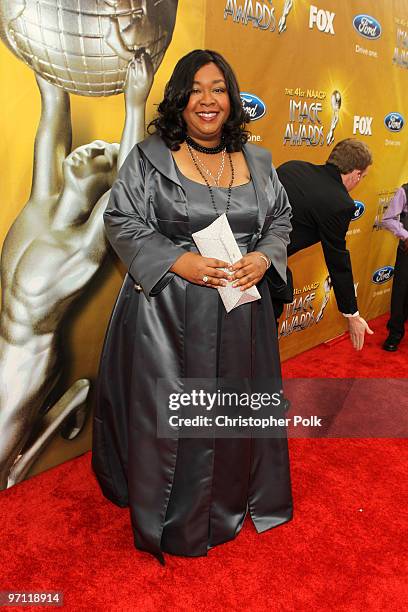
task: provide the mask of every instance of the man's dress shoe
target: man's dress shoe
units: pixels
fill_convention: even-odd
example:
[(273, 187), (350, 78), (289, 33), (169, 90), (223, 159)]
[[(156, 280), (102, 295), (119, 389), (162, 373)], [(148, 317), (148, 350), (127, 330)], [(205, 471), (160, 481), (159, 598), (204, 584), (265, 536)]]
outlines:
[(389, 335), (388, 337), (383, 344), (383, 349), (390, 352), (394, 352), (398, 350), (398, 346), (401, 340), (401, 338)]

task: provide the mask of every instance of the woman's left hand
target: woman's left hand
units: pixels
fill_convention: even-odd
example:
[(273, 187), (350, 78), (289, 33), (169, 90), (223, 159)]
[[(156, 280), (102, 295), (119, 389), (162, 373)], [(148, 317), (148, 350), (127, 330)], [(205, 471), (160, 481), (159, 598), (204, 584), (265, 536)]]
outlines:
[(267, 269), (267, 262), (261, 257), (262, 253), (254, 251), (245, 255), (237, 262), (229, 268), (235, 273), (228, 279), (233, 282), (233, 287), (240, 287), (240, 290), (243, 291), (257, 284), (263, 277)]

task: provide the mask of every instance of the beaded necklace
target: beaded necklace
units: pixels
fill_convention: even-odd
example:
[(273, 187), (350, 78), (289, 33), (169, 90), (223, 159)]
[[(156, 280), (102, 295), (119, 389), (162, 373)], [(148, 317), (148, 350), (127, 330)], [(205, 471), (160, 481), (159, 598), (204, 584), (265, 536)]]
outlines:
[(199, 152), (207, 154), (216, 154), (222, 152), (225, 148), (225, 144), (224, 139), (222, 136), (220, 142), (217, 146), (213, 147), (207, 147), (198, 143), (194, 140), (188, 135), (187, 135), (185, 139), (186, 143), (192, 148)]
[[(205, 175), (202, 171), (197, 161), (194, 156), (192, 148), (186, 138), (187, 147), (193, 162), (196, 168), (200, 174), (208, 188), (212, 204), (217, 215), (219, 218), (220, 214), (215, 204), (215, 200), (212, 188)], [(224, 214), (227, 214), (231, 203), (231, 199), (232, 187), (234, 180), (234, 169), (232, 161), (231, 155), (228, 151), (227, 153), (231, 170), (231, 179), (228, 188), (227, 205)], [(220, 152), (224, 149), (222, 149), (217, 152)]]

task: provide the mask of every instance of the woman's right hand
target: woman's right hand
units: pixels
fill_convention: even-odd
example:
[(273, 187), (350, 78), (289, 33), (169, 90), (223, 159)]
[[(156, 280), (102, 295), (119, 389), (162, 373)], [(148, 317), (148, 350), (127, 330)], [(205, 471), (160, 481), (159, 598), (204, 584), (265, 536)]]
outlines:
[[(187, 252), (179, 257), (170, 269), (170, 270), (188, 281), (199, 285), (211, 287), (226, 286), (230, 275), (223, 270), (217, 268), (228, 268), (231, 264), (217, 259), (204, 257), (196, 253)], [(203, 280), (204, 276), (209, 278), (205, 283)]]

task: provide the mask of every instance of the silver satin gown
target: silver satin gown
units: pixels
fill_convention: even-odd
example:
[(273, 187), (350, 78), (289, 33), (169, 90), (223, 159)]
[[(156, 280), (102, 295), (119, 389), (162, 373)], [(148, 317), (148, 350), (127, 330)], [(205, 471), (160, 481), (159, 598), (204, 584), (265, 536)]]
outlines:
[[(134, 280), (127, 274), (114, 308), (103, 348), (97, 387), (97, 402), (94, 421), (93, 467), (105, 496), (120, 506), (130, 505), (135, 547), (152, 553), (164, 564), (163, 552), (188, 556), (206, 555), (210, 548), (234, 538), (240, 530), (248, 510), (258, 533), (289, 521), (293, 515), (287, 442), (286, 438), (244, 439), (158, 439), (156, 432), (154, 381), (158, 378), (252, 378), (256, 376), (280, 378), (280, 365), (276, 330), (271, 298), (265, 278), (257, 285), (263, 299), (238, 307), (227, 314), (216, 289), (192, 284), (176, 275), (160, 293), (149, 301), (134, 288)], [(177, 170), (179, 180), (187, 196), (189, 222), (171, 219), (158, 219), (162, 233), (184, 247), (197, 252), (190, 234), (207, 226), (216, 218), (207, 187), (186, 178)], [(246, 252), (256, 224), (257, 202), (253, 181), (233, 189), (228, 219), (242, 253)], [(227, 188), (213, 189), (219, 214), (226, 210)]]

